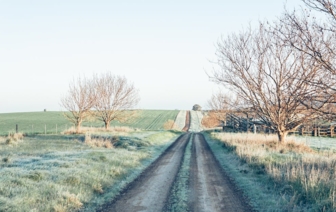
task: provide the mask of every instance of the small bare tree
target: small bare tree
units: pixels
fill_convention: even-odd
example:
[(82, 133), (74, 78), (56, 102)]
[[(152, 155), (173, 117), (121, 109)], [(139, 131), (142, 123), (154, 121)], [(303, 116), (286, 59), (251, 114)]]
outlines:
[(86, 120), (91, 114), (91, 109), (94, 105), (95, 101), (95, 97), (92, 82), (84, 78), (78, 78), (73, 80), (69, 85), (68, 94), (61, 99), (61, 106), (65, 108), (68, 112), (63, 113), (66, 118), (75, 125), (76, 129), (76, 133), (79, 133), (82, 122)]
[[(279, 142), (284, 142), (287, 134), (303, 123), (311, 120), (317, 117), (316, 111), (311, 108), (322, 109), (330, 100), (330, 98), (324, 98), (327, 92), (307, 82), (317, 82), (321, 80), (326, 76), (321, 65), (308, 59), (307, 55), (289, 46), (275, 35), (276, 31), (267, 31), (261, 23), (259, 30), (254, 31), (250, 29), (239, 34), (234, 34), (218, 43), (217, 49), (217, 53), (219, 69), (214, 71), (212, 76), (212, 80), (223, 85), (232, 91), (241, 101), (236, 107), (241, 111), (252, 111), (255, 116), (278, 134)], [(321, 100), (320, 102), (312, 101), (317, 96)]]
[(104, 124), (104, 125), (107, 130), (110, 126), (111, 121), (116, 120), (120, 122), (125, 122), (131, 118), (135, 115), (135, 111), (131, 111), (138, 103), (140, 99), (138, 91), (131, 82), (130, 84), (125, 77), (117, 76), (110, 73), (103, 74), (94, 76), (94, 84), (96, 97), (97, 101), (96, 101), (94, 106), (95, 112), (96, 117), (101, 120)]
[(208, 100), (207, 104), (210, 110), (210, 116), (215, 118), (218, 121), (225, 125), (226, 125), (227, 114), (231, 112), (233, 107), (231, 106), (235, 103), (232, 102), (232, 97), (231, 97), (227, 95), (222, 92), (218, 92), (214, 94), (213, 94), (209, 100)]

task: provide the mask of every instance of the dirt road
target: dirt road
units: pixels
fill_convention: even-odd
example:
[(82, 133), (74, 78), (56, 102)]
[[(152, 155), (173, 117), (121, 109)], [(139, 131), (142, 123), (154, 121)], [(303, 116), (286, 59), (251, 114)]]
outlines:
[(241, 193), (235, 189), (234, 185), (222, 169), (213, 155), (203, 135), (199, 133), (195, 133), (193, 137), (191, 133), (186, 133), (180, 137), (149, 167), (148, 167), (140, 177), (128, 186), (120, 196), (110, 203), (104, 206), (100, 211), (125, 211), (129, 212), (142, 211), (151, 211), (156, 212), (163, 211), (167, 203), (170, 194), (171, 188), (178, 173), (188, 142), (192, 142), (188, 184), (188, 211), (209, 211), (213, 212), (218, 211), (253, 211), (250, 207), (244, 200)]
[(188, 131), (188, 130), (190, 127), (190, 111), (187, 111), (186, 114), (185, 126), (183, 127), (182, 131)]
[(108, 205), (105, 205), (103, 211), (124, 212), (147, 211), (157, 212), (162, 210), (168, 197), (170, 189), (174, 181), (180, 166), (186, 145), (189, 140), (190, 134), (186, 133), (180, 137), (149, 167), (145, 171), (142, 175), (138, 178), (113, 202)]
[(245, 203), (241, 193), (236, 190), (234, 185), (222, 169), (212, 153), (203, 135), (198, 133), (194, 137), (192, 145), (191, 166), (189, 186), (190, 191), (189, 208), (193, 211), (207, 211), (211, 212), (220, 211), (234, 211), (236, 212), (251, 211), (251, 208)]

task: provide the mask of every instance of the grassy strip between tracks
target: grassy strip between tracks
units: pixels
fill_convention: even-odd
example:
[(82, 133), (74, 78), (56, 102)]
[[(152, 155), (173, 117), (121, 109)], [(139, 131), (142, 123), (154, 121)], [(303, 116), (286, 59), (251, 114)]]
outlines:
[(255, 209), (259, 211), (336, 211), (335, 194), (336, 184), (334, 179), (336, 178), (336, 155), (333, 150), (323, 151), (318, 152), (314, 150), (302, 143), (291, 141), (281, 144), (278, 143), (275, 135), (232, 134), (224, 133), (210, 134), (204, 133), (212, 150), (222, 166), (236, 183), (241, 190), (247, 195)]
[(161, 132), (140, 132), (119, 136), (113, 148), (95, 147), (87, 145), (80, 136), (49, 135), (45, 136), (26, 137), (21, 141), (7, 143), (5, 138), (0, 138), (0, 211), (53, 211), (57, 212), (68, 211), (95, 211), (96, 208), (115, 197), (128, 183), (132, 181), (175, 140), (180, 133), (163, 131)]
[(192, 142), (194, 135), (195, 134), (191, 134), (190, 139), (186, 147), (186, 149), (183, 157), (183, 161), (172, 188), (170, 192), (170, 194), (165, 210), (167, 212), (184, 212), (188, 211), (188, 191), (189, 193), (188, 187), (190, 171), (191, 149)]

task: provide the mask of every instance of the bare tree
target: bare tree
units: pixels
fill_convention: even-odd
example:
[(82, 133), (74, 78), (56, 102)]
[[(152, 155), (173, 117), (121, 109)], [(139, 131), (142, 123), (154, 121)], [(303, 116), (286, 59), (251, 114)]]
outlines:
[(129, 83), (125, 77), (117, 76), (110, 73), (105, 73), (94, 77), (94, 84), (96, 97), (97, 101), (95, 103), (94, 107), (97, 118), (104, 122), (105, 128), (108, 129), (110, 125), (111, 121), (116, 120), (120, 122), (124, 122), (128, 120), (134, 115), (134, 111), (129, 111), (137, 105), (140, 99), (139, 95), (137, 90), (132, 83)]
[[(311, 108), (313, 104), (315, 109), (322, 109), (330, 100), (330, 98), (324, 98), (327, 92), (307, 82), (318, 82), (326, 76), (322, 66), (314, 61), (309, 60), (305, 54), (287, 45), (287, 43), (277, 38), (276, 31), (267, 31), (261, 23), (259, 30), (254, 31), (250, 29), (244, 32), (232, 35), (227, 38), (220, 41), (217, 46), (217, 53), (219, 69), (213, 71), (212, 80), (223, 85), (232, 91), (241, 101), (235, 106), (242, 111), (246, 110), (250, 111), (267, 126), (274, 130), (278, 134), (279, 142), (284, 142), (287, 134), (303, 123), (316, 118), (316, 111)], [(320, 97), (321, 102), (315, 102), (311, 100), (316, 97)]]
[(214, 94), (213, 94), (209, 100), (208, 100), (207, 104), (210, 109), (211, 117), (213, 117), (218, 121), (225, 125), (226, 125), (227, 114), (231, 112), (233, 107), (231, 106), (235, 103), (232, 102), (232, 98), (228, 95), (223, 93), (224, 92), (218, 92)]
[(68, 112), (63, 113), (66, 118), (75, 125), (76, 129), (76, 133), (79, 133), (82, 122), (86, 120), (91, 114), (91, 109), (95, 102), (95, 98), (92, 82), (84, 78), (79, 77), (79, 78), (73, 80), (69, 85), (68, 94), (61, 99), (61, 104)]
[(335, 101), (329, 101), (329, 107), (319, 107), (326, 99), (330, 99), (334, 98), (336, 87), (336, 68), (335, 64), (336, 60), (336, 33), (335, 29), (336, 25), (336, 18), (335, 13), (336, 5), (336, 1), (324, 0), (302, 0), (309, 8), (325, 15), (323, 19), (317, 19), (311, 11), (303, 10), (299, 13), (295, 11), (290, 13), (287, 10), (284, 16), (280, 18), (280, 24), (274, 26), (272, 31), (276, 31), (275, 36), (280, 40), (288, 45), (297, 51), (305, 54), (306, 60), (314, 61), (314, 63), (322, 67), (324, 78), (321, 78), (307, 82), (320, 90), (324, 90), (323, 95), (315, 95), (310, 97), (312, 102), (315, 103), (309, 105), (303, 102), (304, 105), (315, 110), (325, 117), (333, 119), (336, 115), (330, 108), (334, 108)]

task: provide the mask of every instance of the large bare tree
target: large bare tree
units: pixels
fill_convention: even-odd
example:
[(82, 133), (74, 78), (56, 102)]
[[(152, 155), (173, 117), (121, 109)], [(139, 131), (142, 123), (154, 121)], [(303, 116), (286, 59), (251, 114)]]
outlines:
[[(315, 119), (317, 115), (314, 109), (322, 109), (330, 100), (330, 98), (324, 98), (327, 92), (307, 82), (317, 82), (321, 80), (326, 76), (322, 66), (318, 63), (307, 58), (307, 55), (293, 48), (283, 41), (277, 38), (276, 31), (265, 30), (264, 24), (261, 24), (258, 30), (249, 29), (238, 34), (233, 34), (221, 40), (217, 46), (217, 56), (219, 69), (214, 70), (211, 78), (216, 82), (223, 85), (234, 93), (237, 98), (241, 100), (237, 107), (241, 111), (247, 110), (252, 112), (261, 121), (277, 133), (280, 142), (284, 142), (287, 134), (305, 122)], [(319, 97), (320, 102), (314, 101), (315, 97)]]
[(94, 84), (96, 97), (97, 101), (96, 101), (94, 106), (95, 114), (97, 118), (104, 122), (105, 129), (109, 129), (111, 121), (116, 120), (120, 122), (125, 122), (130, 118), (134, 116), (134, 112), (130, 111), (132, 109), (137, 105), (140, 99), (138, 91), (133, 84), (129, 82), (125, 77), (119, 76), (114, 75), (110, 73), (106, 73), (94, 76)]
[[(319, 107), (325, 100), (334, 98), (336, 87), (336, 65), (335, 67), (336, 57), (336, 1), (326, 0), (302, 0), (308, 8), (314, 10), (305, 10), (290, 12), (286, 11), (285, 15), (280, 18), (280, 24), (274, 26), (272, 31), (276, 31), (275, 36), (294, 49), (306, 55), (306, 60), (312, 61), (322, 67), (324, 72), (323, 77), (318, 80), (312, 80), (307, 82), (319, 89), (325, 91), (323, 95), (315, 95), (311, 97), (312, 101), (316, 104), (311, 104), (310, 107), (318, 112), (323, 116), (331, 119), (335, 117), (334, 106), (335, 101), (329, 101), (328, 107)], [(316, 10), (318, 15), (316, 18)]]
[(84, 77), (84, 78), (78, 77), (80, 78), (75, 79), (70, 83), (67, 95), (61, 98), (61, 105), (69, 112), (65, 112), (64, 115), (67, 119), (75, 125), (76, 129), (76, 133), (79, 133), (82, 122), (86, 120), (91, 114), (91, 109), (94, 105), (96, 99), (95, 98), (93, 86), (92, 82)]

